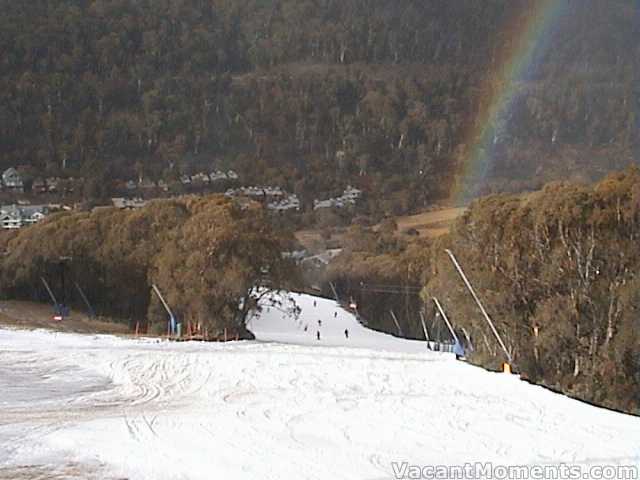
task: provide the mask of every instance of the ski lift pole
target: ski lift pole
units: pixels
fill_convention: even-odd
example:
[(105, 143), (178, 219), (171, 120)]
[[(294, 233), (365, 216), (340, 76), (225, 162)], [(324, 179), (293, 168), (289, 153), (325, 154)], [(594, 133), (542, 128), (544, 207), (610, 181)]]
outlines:
[(83, 290), (77, 282), (73, 282), (80, 295), (82, 299), (87, 307), (91, 318), (95, 318), (96, 316), (95, 310), (93, 308)]
[(448, 328), (456, 343), (460, 343), (458, 338), (451, 324), (440, 303), (437, 298), (433, 297), (433, 300), (439, 312)]
[(172, 334), (175, 330), (175, 325), (176, 321), (175, 316), (172, 311), (167, 302), (166, 302), (159, 289), (154, 283), (152, 287), (155, 292), (158, 296), (169, 316), (169, 330)]
[(391, 311), (390, 309), (390, 313), (393, 319), (398, 331), (398, 335), (401, 337), (403, 337), (403, 333), (399, 323), (395, 314), (392, 309)]
[(422, 311), (419, 312), (420, 315), (422, 327), (424, 332), (426, 341), (430, 343), (430, 339), (426, 325), (424, 316)]
[(48, 283), (44, 277), (41, 277), (41, 281), (42, 281), (50, 297), (53, 302), (55, 308), (57, 308), (58, 304), (57, 300), (53, 292)]
[(447, 253), (469, 291), (473, 297), (490, 327), (499, 344), (504, 352), (509, 362), (512, 363), (512, 356), (508, 351), (502, 339), (494, 325), (491, 319), (480, 300), (463, 270), (452, 251), (446, 248), (445, 252)]
[[(62, 293), (61, 297), (61, 303), (62, 309), (67, 310), (66, 279), (65, 271), (66, 267), (66, 262), (71, 261), (73, 258), (69, 256), (60, 256), (59, 259), (61, 282)], [(64, 313), (61, 314), (64, 316)]]
[(340, 302), (338, 294), (336, 289), (333, 283), (334, 282), (329, 282), (329, 284), (334, 295), (336, 302)]

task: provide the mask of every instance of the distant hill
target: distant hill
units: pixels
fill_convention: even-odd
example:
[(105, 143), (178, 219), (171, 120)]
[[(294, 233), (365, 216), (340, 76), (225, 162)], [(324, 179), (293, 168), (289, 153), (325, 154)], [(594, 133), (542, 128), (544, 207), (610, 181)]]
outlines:
[[(626, 0), (593, 0), (545, 2), (530, 0), (393, 0), (279, 0), (117, 0), (1, 1), (2, 14), (0, 33), (0, 136), (0, 167), (27, 165), (42, 173), (95, 177), (106, 190), (115, 178), (174, 178), (203, 167), (236, 168), (245, 182), (278, 183), (308, 200), (353, 183), (379, 195), (372, 195), (370, 209), (401, 213), (448, 196), (454, 180), (481, 139), (472, 133), (484, 122), (493, 102), (510, 93), (510, 108), (491, 124), (491, 164), (479, 193), (530, 189), (557, 178), (591, 179), (637, 161), (638, 46), (634, 7)], [(530, 63), (511, 79), (509, 69), (525, 59)], [(87, 188), (86, 196), (99, 194)]]

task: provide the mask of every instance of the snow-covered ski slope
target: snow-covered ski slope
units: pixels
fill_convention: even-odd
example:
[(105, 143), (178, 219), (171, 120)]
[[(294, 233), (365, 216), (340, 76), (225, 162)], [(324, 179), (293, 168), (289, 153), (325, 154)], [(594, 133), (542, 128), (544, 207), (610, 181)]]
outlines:
[[(280, 309), (266, 308), (250, 322), (260, 341), (223, 344), (157, 342), (153, 340), (0, 329), (0, 479), (58, 478), (143, 479), (394, 479), (393, 462), (417, 465), (457, 465), (476, 461), (504, 465), (551, 465), (566, 462), (586, 468), (590, 465), (640, 465), (640, 419), (592, 407), (519, 381), (517, 377), (485, 372), (444, 355), (423, 351), (419, 342), (407, 342), (363, 329), (346, 311), (332, 317), (338, 307), (331, 301), (297, 296), (302, 310), (298, 321)], [(322, 315), (321, 340), (316, 339), (318, 312)], [(304, 324), (316, 321), (315, 326), (304, 331)], [(350, 329), (350, 339), (344, 338), (344, 328)]]
[[(259, 340), (301, 345), (345, 347), (358, 347), (404, 353), (425, 353), (427, 343), (419, 341), (409, 341), (369, 329), (361, 325), (353, 314), (343, 309), (333, 300), (303, 294), (293, 293), (286, 295), (271, 293), (260, 300), (261, 310), (249, 318), (248, 327)], [(317, 333), (321, 333), (318, 341)], [(346, 329), (349, 337), (344, 334)]]

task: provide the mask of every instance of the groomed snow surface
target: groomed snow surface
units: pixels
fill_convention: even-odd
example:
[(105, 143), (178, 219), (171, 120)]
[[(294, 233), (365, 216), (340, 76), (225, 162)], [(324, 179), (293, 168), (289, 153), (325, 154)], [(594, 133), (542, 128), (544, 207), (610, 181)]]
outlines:
[(291, 295), (301, 311), (296, 318), (286, 297), (276, 305), (268, 298), (263, 300), (264, 307), (249, 323), (259, 341), (222, 344), (185, 343), (34, 331), (0, 330), (0, 479), (58, 478), (136, 479), (395, 479), (392, 462), (423, 466), (491, 462), (495, 465), (571, 464), (582, 465), (640, 465), (640, 419), (592, 407), (520, 381), (516, 376), (490, 373), (457, 361), (450, 355), (425, 351), (424, 342), (406, 341), (365, 329), (348, 313), (331, 301), (302, 295)]

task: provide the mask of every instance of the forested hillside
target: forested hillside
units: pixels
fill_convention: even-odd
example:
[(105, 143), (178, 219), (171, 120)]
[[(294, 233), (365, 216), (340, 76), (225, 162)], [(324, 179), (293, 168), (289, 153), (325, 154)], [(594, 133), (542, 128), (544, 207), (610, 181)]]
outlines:
[(255, 303), (249, 294), (256, 286), (273, 287), (287, 287), (295, 278), (293, 267), (281, 255), (290, 245), (291, 237), (270, 227), (261, 206), (257, 205), (242, 209), (223, 197), (212, 196), (201, 198), (186, 197), (179, 200), (159, 200), (138, 211), (121, 211), (113, 208), (97, 209), (90, 213), (60, 214), (11, 236), (5, 234), (0, 237), (0, 249), (3, 253), (0, 262), (0, 296), (17, 299), (49, 300), (41, 278), (47, 280), (58, 300), (82, 309), (86, 308), (74, 284), (79, 284), (98, 313), (140, 323), (144, 330), (148, 321), (157, 333), (166, 331), (167, 317), (157, 297), (152, 294), (151, 287), (155, 283), (165, 295), (179, 321), (202, 325), (212, 336), (221, 333), (224, 328), (246, 335), (244, 323), (247, 312)]
[[(507, 358), (444, 249), (453, 250), (493, 320), (513, 360), (516, 369), (526, 378), (586, 400), (636, 413), (640, 412), (640, 287), (638, 245), (640, 230), (640, 171), (635, 168), (622, 173), (612, 174), (597, 184), (551, 183), (539, 191), (518, 195), (503, 194), (485, 197), (474, 202), (449, 234), (431, 241), (391, 242), (388, 233), (360, 232), (331, 269), (328, 277), (339, 285), (342, 293), (353, 297), (372, 326), (390, 332), (397, 332), (388, 310), (395, 309), (405, 335), (424, 339), (418, 311), (422, 308), (433, 336), (452, 339), (441, 320), (437, 318), (432, 298), (439, 298), (460, 337), (470, 339), (472, 346), (467, 352), (472, 362), (497, 369)], [(367, 285), (376, 285), (381, 293), (371, 292)]]
[[(354, 183), (380, 195), (382, 211), (404, 211), (447, 196), (452, 178), (475, 140), (467, 136), (487, 102), (502, 89), (501, 59), (538, 4), (537, 0), (395, 0), (33, 0), (1, 0), (0, 39), (0, 167), (33, 166), (36, 173), (95, 177), (106, 189), (113, 178), (169, 179), (202, 168), (236, 168), (245, 182), (276, 183), (309, 199)], [(638, 139), (635, 127), (638, 54), (632, 3), (625, 0), (557, 0), (566, 3), (551, 37), (540, 44), (535, 67), (517, 86), (513, 109), (496, 128), (492, 183), (483, 189), (517, 190), (539, 185), (542, 181), (574, 175), (592, 177), (633, 162)]]
[(486, 302), (522, 372), (531, 378), (595, 402), (635, 411), (640, 410), (640, 345), (638, 313), (640, 306), (638, 240), (640, 229), (640, 172), (634, 169), (623, 174), (614, 174), (594, 186), (551, 184), (541, 191), (526, 196), (495, 196), (478, 201), (458, 223), (454, 232), (436, 244), (433, 254), (432, 278), (426, 286), (426, 292), (437, 295), (448, 304), (458, 326), (467, 328), (475, 340), (476, 356), (484, 361), (499, 352), (498, 347), (442, 250), (446, 246), (455, 250)]

